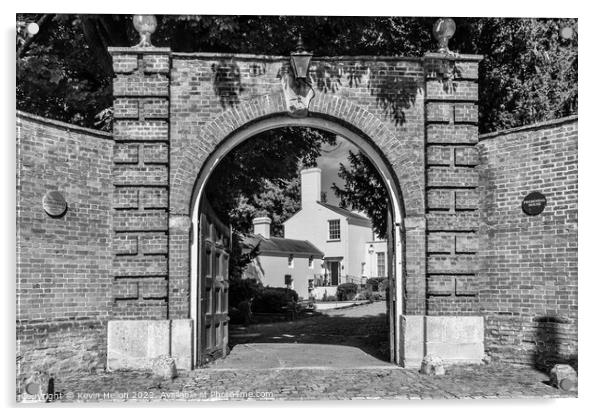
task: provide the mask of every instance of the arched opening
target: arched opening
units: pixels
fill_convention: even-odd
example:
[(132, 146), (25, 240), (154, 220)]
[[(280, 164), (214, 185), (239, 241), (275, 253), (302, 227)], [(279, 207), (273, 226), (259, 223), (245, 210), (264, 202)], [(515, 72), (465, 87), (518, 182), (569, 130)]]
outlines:
[(301, 118), (292, 118), (286, 115), (274, 115), (251, 123), (235, 131), (222, 141), (205, 161), (196, 181), (190, 202), (190, 209), (193, 226), (193, 233), (191, 241), (191, 287), (190, 307), (194, 330), (194, 363), (199, 363), (197, 344), (203, 335), (197, 328), (204, 312), (199, 302), (202, 297), (198, 289), (199, 271), (203, 261), (203, 256), (199, 254), (199, 221), (203, 196), (211, 175), (219, 164), (231, 151), (244, 142), (265, 131), (285, 127), (303, 127), (330, 132), (350, 142), (365, 155), (377, 170), (385, 187), (389, 199), (387, 236), (388, 248), (387, 275), (389, 279), (389, 292), (388, 309), (390, 361), (400, 364), (400, 317), (403, 310), (402, 299), (404, 261), (404, 237), (402, 227), (404, 215), (403, 199), (396, 177), (387, 158), (373, 141), (360, 131), (344, 122), (327, 116), (312, 115), (311, 117)]

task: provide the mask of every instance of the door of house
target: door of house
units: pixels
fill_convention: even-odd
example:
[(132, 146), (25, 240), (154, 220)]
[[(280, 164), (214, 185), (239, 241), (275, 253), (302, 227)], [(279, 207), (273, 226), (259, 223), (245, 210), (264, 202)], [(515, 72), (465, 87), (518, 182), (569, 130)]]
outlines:
[(333, 286), (337, 286), (339, 283), (339, 274), (340, 262), (338, 261), (329, 261), (328, 263), (330, 275), (330, 284)]
[(199, 274), (198, 291), (199, 295), (197, 337), (197, 355), (199, 364), (203, 364), (228, 354), (228, 297), (229, 255), (231, 248), (231, 230), (218, 219), (208, 202), (203, 198), (199, 212)]

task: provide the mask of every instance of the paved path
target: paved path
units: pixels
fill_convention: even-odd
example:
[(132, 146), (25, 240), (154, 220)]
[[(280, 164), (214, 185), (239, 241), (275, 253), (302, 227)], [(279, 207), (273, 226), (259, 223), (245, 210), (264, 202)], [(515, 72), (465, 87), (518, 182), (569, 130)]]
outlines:
[(376, 302), (369, 304), (335, 310), (322, 311), (316, 316), (291, 322), (283, 322), (245, 326), (232, 326), (230, 333), (230, 343), (232, 350), (229, 356), (212, 364), (211, 368), (234, 368), (247, 369), (331, 367), (336, 368), (362, 368), (380, 366), (388, 366), (389, 352), (388, 328), (385, 315), (386, 307), (385, 302)]
[(233, 370), (299, 368), (362, 368), (395, 367), (391, 364), (383, 361), (370, 355), (356, 347), (340, 345), (295, 343), (249, 343), (236, 345), (226, 359), (218, 360), (210, 365), (209, 369), (229, 369)]

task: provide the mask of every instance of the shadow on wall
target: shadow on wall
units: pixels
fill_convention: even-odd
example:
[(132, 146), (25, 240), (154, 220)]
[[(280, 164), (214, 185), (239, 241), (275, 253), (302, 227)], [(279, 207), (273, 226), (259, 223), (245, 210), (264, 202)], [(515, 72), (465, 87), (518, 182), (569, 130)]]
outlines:
[(214, 93), (219, 97), (222, 108), (231, 107), (240, 103), (239, 95), (244, 91), (241, 80), (240, 69), (236, 63), (223, 61), (212, 65), (212, 69), (213, 75), (212, 80)]
[(397, 75), (384, 75), (391, 70), (386, 66), (371, 68), (356, 62), (351, 67), (347, 64), (331, 64), (319, 62), (310, 74), (318, 91), (325, 93), (336, 93), (344, 84), (350, 88), (359, 88), (366, 77), (368, 78), (367, 85), (371, 95), (375, 96), (378, 104), (388, 118), (392, 119), (396, 126), (404, 125), (406, 118), (405, 111), (414, 105), (417, 94), (421, 89), (415, 76)]
[[(310, 69), (309, 80), (316, 89), (323, 93), (337, 93), (342, 86), (350, 88), (360, 88), (367, 77), (367, 87), (371, 95), (376, 97), (377, 102), (387, 118), (391, 119), (397, 127), (406, 123), (406, 111), (414, 106), (417, 94), (423, 90), (416, 75), (404, 75), (404, 69), (394, 68), (382, 63), (373, 67), (369, 67), (362, 63), (358, 62), (351, 64), (317, 62), (315, 66)], [(222, 60), (212, 66), (213, 75), (212, 79), (214, 92), (219, 97), (222, 108), (231, 107), (240, 104), (240, 95), (244, 90), (242, 85), (240, 68), (236, 62)], [(461, 71), (453, 61), (442, 61), (434, 67), (428, 69), (432, 74), (436, 74), (436, 79), (443, 84), (443, 90), (448, 93), (452, 93), (457, 88), (454, 79), (463, 77)], [(251, 68), (251, 76), (260, 76), (265, 74), (266, 69), (254, 64)]]
[(576, 348), (576, 332), (569, 319), (555, 316), (543, 316), (534, 318), (536, 327), (535, 336), (535, 350), (533, 353), (533, 363), (537, 369), (549, 372), (555, 364), (568, 364), (577, 370), (578, 362), (578, 358)]

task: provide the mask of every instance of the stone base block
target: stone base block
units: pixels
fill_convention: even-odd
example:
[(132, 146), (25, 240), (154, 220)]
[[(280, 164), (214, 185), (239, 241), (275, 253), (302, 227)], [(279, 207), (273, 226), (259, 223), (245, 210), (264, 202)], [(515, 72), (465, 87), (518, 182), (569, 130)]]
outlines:
[(193, 339), (192, 320), (188, 319), (178, 320), (117, 320), (108, 322), (107, 359), (107, 367), (109, 371), (120, 369), (151, 369), (153, 360), (160, 356), (169, 356), (174, 358), (178, 369), (187, 370), (192, 368)]
[(481, 363), (484, 356), (484, 322), (482, 317), (476, 316), (439, 316), (401, 315), (401, 366), (408, 368), (419, 368), (424, 357), (429, 354), (439, 357), (447, 364), (460, 363)]

